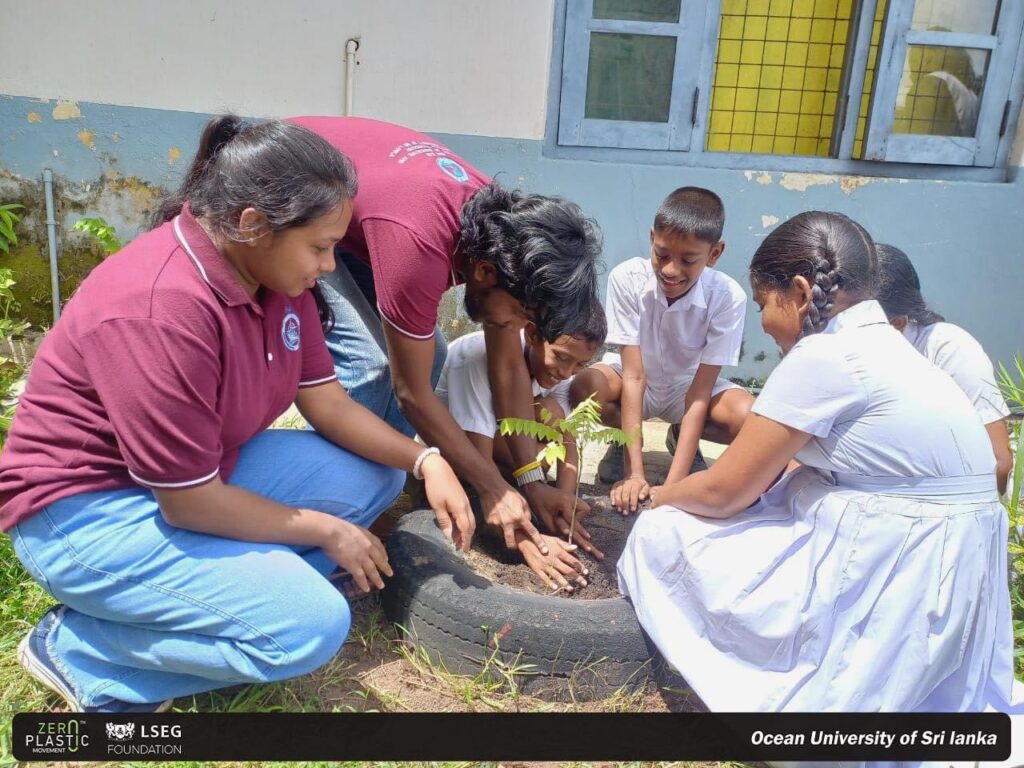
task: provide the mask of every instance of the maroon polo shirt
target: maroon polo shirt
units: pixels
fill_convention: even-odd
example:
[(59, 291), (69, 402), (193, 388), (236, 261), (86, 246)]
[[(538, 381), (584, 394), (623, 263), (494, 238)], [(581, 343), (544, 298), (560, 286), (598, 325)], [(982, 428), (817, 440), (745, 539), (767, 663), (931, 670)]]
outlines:
[(311, 292), (292, 298), (263, 289), (255, 299), (247, 294), (227, 262), (186, 208), (177, 219), (143, 235), (96, 267), (81, 286), (38, 351), (7, 442), (0, 459), (0, 526), (4, 531), (59, 499), (83, 492), (139, 486), (150, 488), (185, 488), (202, 484), (218, 476), (227, 482), (235, 466), (241, 446), (271, 423), (293, 403), (298, 388), (336, 380)]
[(445, 146), (429, 136), (395, 124), (362, 118), (300, 117), (289, 120), (320, 135), (354, 161), (360, 186), (354, 201), (352, 220), (341, 246), (371, 266), (380, 315), (400, 332), (415, 338), (430, 338), (437, 324), (439, 303), (445, 291), (455, 283), (453, 257), (461, 228), (460, 215), (464, 203), (490, 180)]

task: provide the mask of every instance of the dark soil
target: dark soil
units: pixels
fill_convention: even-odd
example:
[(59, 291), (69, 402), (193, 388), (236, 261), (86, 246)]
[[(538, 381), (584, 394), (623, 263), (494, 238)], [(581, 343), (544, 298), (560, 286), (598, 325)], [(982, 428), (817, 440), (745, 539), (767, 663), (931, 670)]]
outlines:
[(470, 552), (466, 557), (467, 564), (478, 573), (495, 582), (512, 589), (540, 594), (587, 600), (622, 597), (617, 584), (616, 566), (636, 516), (624, 516), (612, 507), (604, 486), (585, 485), (580, 488), (581, 497), (591, 506), (591, 512), (582, 521), (590, 535), (592, 543), (605, 554), (604, 560), (597, 560), (579, 549), (576, 554), (588, 570), (586, 588), (576, 585), (572, 593), (560, 590), (552, 592), (524, 562), (519, 554), (507, 549), (500, 534), (489, 526), (478, 526)]

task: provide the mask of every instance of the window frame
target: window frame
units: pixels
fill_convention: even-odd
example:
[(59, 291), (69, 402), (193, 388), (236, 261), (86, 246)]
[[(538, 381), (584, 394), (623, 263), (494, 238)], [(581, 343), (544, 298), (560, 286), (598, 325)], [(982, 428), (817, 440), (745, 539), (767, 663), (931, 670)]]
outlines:
[(585, 87), (585, 70), (574, 78), (566, 71), (565, 47), (568, 12), (572, 4), (582, 2), (592, 8), (592, 0), (555, 0), (546, 127), (542, 150), (544, 157), (637, 164), (748, 170), (787, 173), (819, 173), (823, 174), (976, 181), (1006, 181), (1011, 171), (1008, 162), (1024, 101), (1024, 43), (1018, 46), (1011, 70), (1006, 73), (1009, 82), (1008, 111), (1003, 133), (995, 143), (993, 167), (961, 166), (852, 158), (858, 115), (857, 110), (846, 109), (845, 105), (861, 103), (872, 27), (878, 0), (860, 0), (855, 10), (859, 44), (849, 50), (848, 74), (841, 86), (843, 129), (838, 144), (839, 157), (828, 157), (728, 152), (709, 152), (704, 150), (713, 78), (714, 54), (719, 32), (721, 0), (680, 0), (684, 4), (704, 5), (705, 17), (702, 46), (697, 70), (698, 94), (695, 119), (692, 125), (689, 150), (647, 149), (562, 144), (559, 139), (562, 96), (566, 89)]
[[(887, 62), (885, 73), (878, 72), (878, 89), (872, 102), (865, 141), (865, 157), (872, 160), (967, 166), (990, 167), (995, 163), (999, 143), (1003, 136), (1000, 132), (1005, 106), (1010, 101), (1015, 53), (1019, 51), (1024, 20), (1024, 4), (1017, 2), (1001, 2), (995, 35), (988, 35), (912, 30), (912, 24), (915, 0), (889, 0), (889, 8), (879, 49), (879, 61)], [(908, 49), (910, 45), (929, 46), (945, 46), (989, 50), (990, 54), (974, 136), (960, 137), (894, 133), (892, 129), (898, 90)]]

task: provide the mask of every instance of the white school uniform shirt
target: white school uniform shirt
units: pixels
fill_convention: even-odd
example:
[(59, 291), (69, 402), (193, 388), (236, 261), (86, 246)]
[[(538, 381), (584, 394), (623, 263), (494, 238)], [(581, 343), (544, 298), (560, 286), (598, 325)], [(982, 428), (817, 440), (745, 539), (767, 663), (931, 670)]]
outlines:
[(993, 364), (978, 341), (962, 328), (947, 322), (938, 322), (923, 326), (910, 320), (904, 328), (903, 334), (922, 355), (950, 375), (971, 401), (985, 425), (1009, 417), (1009, 410), (996, 382)]
[[(446, 362), (435, 391), (437, 395), (446, 405), (457, 424), (465, 431), (493, 437), (498, 428), (487, 369), (487, 352), (483, 331), (478, 331), (458, 338), (449, 344)], [(532, 391), (535, 398), (549, 396), (554, 398), (567, 416), (569, 412), (569, 391), (571, 378), (548, 389), (542, 388), (535, 379), (531, 379)], [(521, 341), (524, 352), (526, 348), (525, 332), (520, 331)]]
[(656, 402), (672, 391), (679, 379), (691, 380), (699, 365), (730, 366), (737, 364), (742, 340), (747, 295), (733, 278), (711, 268), (705, 268), (690, 291), (670, 306), (658, 282), (649, 259), (637, 257), (617, 265), (609, 274), (606, 307), (609, 333), (606, 341), (611, 344), (639, 346), (644, 366), (648, 390)]

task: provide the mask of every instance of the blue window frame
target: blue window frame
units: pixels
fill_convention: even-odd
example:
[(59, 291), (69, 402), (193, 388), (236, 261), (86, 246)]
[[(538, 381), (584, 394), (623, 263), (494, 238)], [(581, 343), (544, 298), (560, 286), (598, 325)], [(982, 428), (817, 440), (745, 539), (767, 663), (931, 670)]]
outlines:
[[(1024, 4), (1019, 2), (977, 3), (972, 21), (964, 30), (927, 28), (928, 18), (913, 0), (891, 0), (879, 61), (886, 62), (873, 103), (864, 156), (871, 160), (990, 167), (995, 165), (999, 140), (1006, 133), (1014, 64), (1018, 57), (1024, 20)], [(955, 119), (946, 124), (934, 114), (933, 101), (939, 97), (952, 101)], [(917, 96), (910, 92), (915, 86), (932, 91)], [(900, 117), (900, 101), (906, 114)]]
[[(726, 167), (749, 167), (753, 155), (766, 170), (793, 168), (796, 157), (802, 170), (908, 173), (913, 164), (974, 166), (978, 173), (963, 178), (997, 178), (981, 170), (1004, 166), (1021, 104), (1024, 4), (1018, 0), (853, 0), (835, 114), (825, 114), (832, 130), (827, 156), (813, 157), (782, 152), (709, 151), (706, 146), (715, 82), (716, 58), (724, 6), (739, 0), (557, 0), (555, 76), (551, 145), (585, 153), (579, 156)], [(950, 27), (935, 24), (934, 8), (953, 8), (963, 18)], [(883, 20), (880, 37), (876, 20)]]

